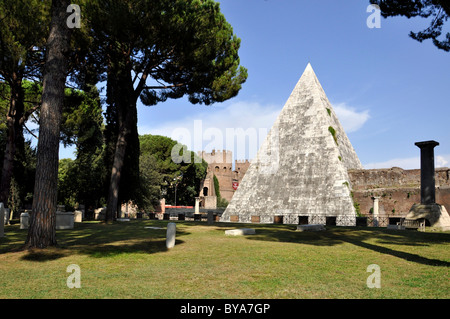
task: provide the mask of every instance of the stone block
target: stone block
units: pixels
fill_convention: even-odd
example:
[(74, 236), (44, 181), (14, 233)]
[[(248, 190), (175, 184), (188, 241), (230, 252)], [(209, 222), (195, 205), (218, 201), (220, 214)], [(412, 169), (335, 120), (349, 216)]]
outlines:
[(29, 221), (30, 217), (28, 213), (22, 213), (20, 216), (20, 229), (28, 229), (29, 225)]
[(106, 214), (106, 209), (104, 206), (103, 208), (99, 208), (94, 211), (94, 219), (97, 220), (105, 220)]
[(174, 247), (175, 246), (176, 232), (176, 224), (174, 223), (169, 223), (167, 224), (166, 241), (166, 245), (167, 249), (170, 249)]
[(227, 230), (225, 231), (225, 235), (237, 236), (246, 235), (250, 235), (255, 234), (255, 229), (249, 228), (240, 228), (242, 229), (237, 229)]
[(72, 212), (56, 212), (56, 230), (73, 229), (74, 227), (74, 213)]
[(83, 212), (81, 211), (75, 211), (74, 214), (74, 222), (79, 223), (81, 223), (83, 220)]
[(308, 224), (306, 225), (298, 225), (297, 227), (297, 231), (302, 231), (300, 232), (307, 231), (322, 231), (326, 230), (325, 226), (321, 224)]

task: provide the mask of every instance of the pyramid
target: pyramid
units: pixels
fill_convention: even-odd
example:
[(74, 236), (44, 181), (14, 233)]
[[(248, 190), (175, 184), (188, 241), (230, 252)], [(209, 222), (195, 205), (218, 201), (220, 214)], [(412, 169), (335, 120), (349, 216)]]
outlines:
[(325, 224), (330, 217), (338, 225), (355, 225), (356, 213), (352, 200), (350, 180), (347, 171), (351, 169), (359, 169), (363, 168), (354, 149), (351, 144), (310, 64), (309, 63), (257, 153), (227, 208), (220, 219), (226, 222), (257, 222), (266, 223), (279, 222), (281, 218), (283, 223), (298, 224), (300, 219), (310, 224)]

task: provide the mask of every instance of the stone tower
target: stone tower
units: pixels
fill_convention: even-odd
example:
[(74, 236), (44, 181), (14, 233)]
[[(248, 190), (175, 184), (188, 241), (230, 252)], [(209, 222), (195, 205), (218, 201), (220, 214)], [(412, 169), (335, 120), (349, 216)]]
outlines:
[(201, 186), (200, 192), (200, 196), (216, 196), (214, 186), (213, 178), (215, 175), (218, 180), (220, 193), (221, 197), (230, 202), (235, 190), (233, 186), (239, 185), (249, 166), (249, 160), (235, 160), (235, 169), (232, 171), (232, 151), (226, 150), (221, 151), (213, 150), (209, 153), (204, 151), (198, 152), (198, 156), (204, 159), (208, 164), (207, 174)]
[(222, 221), (256, 222), (269, 223), (280, 220), (281, 215), (284, 223), (298, 223), (300, 218), (310, 223), (325, 224), (329, 217), (338, 225), (354, 225), (356, 214), (353, 204), (350, 181), (347, 169), (363, 169), (361, 164), (310, 64), (309, 63), (304, 72), (253, 160), (231, 201), (222, 216)]

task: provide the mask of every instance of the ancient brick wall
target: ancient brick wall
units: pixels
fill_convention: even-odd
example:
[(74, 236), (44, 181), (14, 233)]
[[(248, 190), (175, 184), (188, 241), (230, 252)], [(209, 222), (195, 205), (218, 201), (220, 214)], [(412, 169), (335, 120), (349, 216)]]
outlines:
[[(407, 214), (413, 204), (420, 203), (420, 169), (410, 170), (406, 170), (396, 167), (386, 169), (354, 170), (349, 170), (349, 176), (355, 201), (360, 205), (360, 210), (363, 215), (369, 215), (373, 206), (373, 196), (379, 197), (379, 211), (380, 215), (394, 215), (403, 216)], [(436, 183), (436, 202), (445, 206), (448, 212), (450, 208), (450, 191), (449, 168), (437, 168), (435, 177)]]

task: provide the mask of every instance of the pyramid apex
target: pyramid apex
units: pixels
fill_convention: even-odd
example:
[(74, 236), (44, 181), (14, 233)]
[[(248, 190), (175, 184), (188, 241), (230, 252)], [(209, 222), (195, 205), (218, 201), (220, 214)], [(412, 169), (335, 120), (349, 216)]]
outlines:
[(313, 68), (312, 67), (311, 63), (308, 63), (303, 73), (303, 75), (308, 74), (313, 74), (315, 77), (315, 73)]

